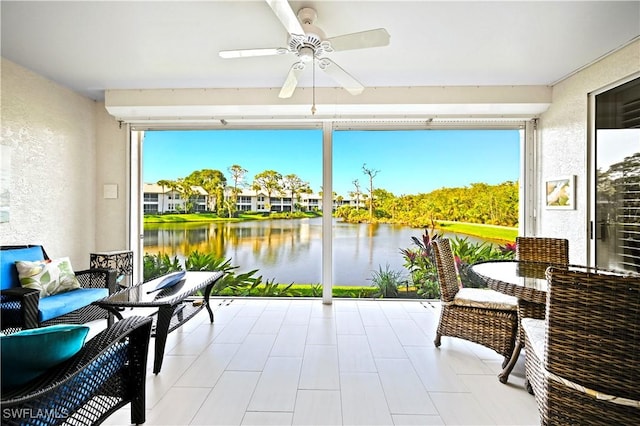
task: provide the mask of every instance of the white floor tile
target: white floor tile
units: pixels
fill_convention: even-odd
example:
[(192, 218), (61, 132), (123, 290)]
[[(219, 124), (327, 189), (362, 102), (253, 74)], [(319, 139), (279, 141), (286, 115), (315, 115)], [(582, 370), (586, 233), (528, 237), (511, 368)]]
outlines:
[(233, 321), (227, 324), (220, 333), (216, 336), (215, 341), (218, 343), (242, 343), (253, 327), (258, 317), (248, 316), (241, 316), (238, 314)]
[(428, 337), (424, 332), (424, 330), (420, 327), (411, 319), (396, 319), (394, 318), (389, 320), (389, 322), (398, 339), (403, 346), (426, 346), (433, 345), (433, 339)]
[(282, 309), (278, 310), (271, 310), (265, 309), (265, 310), (260, 317), (254, 324), (250, 332), (256, 334), (277, 334), (283, 322), (287, 310)]
[(306, 325), (282, 325), (278, 333), (270, 354), (270, 356), (282, 356), (301, 357), (303, 356), (306, 340), (308, 326)]
[(251, 334), (246, 337), (227, 367), (228, 370), (262, 371), (266, 362), (277, 335), (265, 334)]
[(338, 335), (338, 355), (340, 370), (342, 372), (376, 372), (376, 368), (366, 335)]
[(496, 424), (513, 425), (533, 425), (539, 423), (539, 417), (536, 411), (536, 404), (534, 396), (521, 392), (514, 392), (514, 388), (521, 389), (524, 385), (524, 379), (510, 376), (508, 384), (501, 384), (495, 376), (477, 375), (465, 375), (460, 377), (461, 380), (479, 402), (487, 411)]
[(189, 367), (176, 383), (176, 386), (207, 387), (213, 387), (239, 348), (241, 344), (221, 344), (213, 343), (207, 347), (193, 363)]
[(314, 344), (337, 345), (337, 332), (334, 318), (329, 316), (324, 317), (311, 317), (307, 332), (307, 336), (306, 341), (307, 345)]
[(339, 375), (339, 367), (337, 346), (321, 345), (307, 345), (305, 349), (299, 383), (299, 389), (308, 389), (339, 390), (340, 386)]
[[(524, 388), (524, 354), (519, 360), (506, 385), (499, 383), (497, 377), (503, 358), (487, 348), (459, 339), (443, 337), (441, 348), (435, 348), (433, 341), (440, 314), (439, 303), (429, 301), (337, 299), (332, 305), (324, 305), (320, 299), (253, 299), (213, 298), (210, 305), (215, 308), (215, 323), (210, 325), (207, 314), (202, 313), (169, 335), (163, 367), (159, 375), (152, 374), (153, 338), (147, 370), (147, 424), (245, 425), (390, 425), (539, 424), (535, 400)], [(130, 410), (128, 404), (104, 422), (109, 425), (129, 425)]]
[(196, 413), (200, 408), (211, 390), (207, 388), (185, 387), (174, 387), (168, 392), (167, 392), (159, 402), (157, 408), (151, 411), (147, 416), (145, 425), (186, 425), (190, 423)]
[(291, 425), (293, 414), (286, 412), (257, 412), (247, 411), (241, 423), (242, 426), (282, 426)]
[(381, 384), (384, 391), (389, 409), (392, 414), (420, 414), (431, 415), (438, 414), (426, 390), (421, 381), (418, 377), (411, 363), (408, 359), (376, 359), (376, 363)]
[(293, 412), (302, 362), (302, 358), (282, 357), (270, 357), (267, 361), (263, 369), (255, 390), (249, 404), (248, 411), (275, 411), (279, 412), (286, 411)]
[(314, 426), (321, 425), (325, 426), (336, 425), (342, 425), (342, 415), (340, 393), (339, 391), (316, 390), (300, 390), (297, 397), (292, 425), (307, 425)]
[(358, 311), (354, 310), (355, 311), (336, 311), (336, 329), (338, 335), (349, 335), (353, 334), (360, 335), (365, 334), (363, 325), (362, 320)]
[(250, 372), (228, 371), (222, 375), (215, 388), (211, 391), (199, 410), (195, 414), (191, 422), (192, 425), (240, 425), (245, 415), (250, 398), (255, 388), (260, 375), (260, 372)]
[(378, 375), (374, 373), (341, 373), (341, 397), (343, 416), (343, 423), (346, 425), (388, 425), (392, 424), (392, 419)]
[(488, 412), (471, 393), (449, 393), (431, 392), (430, 396), (433, 401), (445, 424), (450, 425), (488, 425), (495, 424), (493, 419), (489, 416)]
[(365, 327), (367, 338), (374, 358), (407, 358), (406, 353), (391, 326), (387, 325), (388, 326), (369, 326)]
[(444, 425), (444, 423), (440, 417), (436, 415), (432, 416), (424, 415), (392, 415), (393, 422), (394, 426), (415, 426), (438, 425)]
[(418, 376), (421, 380), (424, 386), (428, 391), (445, 392), (467, 392), (469, 391), (456, 373), (447, 363), (440, 359), (447, 356), (438, 349), (434, 347), (406, 347), (405, 349)]

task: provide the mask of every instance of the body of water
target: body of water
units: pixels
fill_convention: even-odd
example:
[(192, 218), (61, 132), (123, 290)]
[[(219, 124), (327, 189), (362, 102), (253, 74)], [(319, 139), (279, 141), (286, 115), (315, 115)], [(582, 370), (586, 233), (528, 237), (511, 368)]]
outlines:
[[(258, 269), (256, 276), (262, 275), (264, 281), (274, 279), (279, 283), (321, 283), (322, 217), (312, 219), (270, 220), (234, 222), (159, 224), (144, 225), (144, 248), (146, 253), (152, 254), (163, 253), (181, 258), (196, 250), (201, 253), (212, 253), (217, 257), (230, 258), (232, 265), (238, 266), (237, 273)], [(408, 274), (400, 250), (415, 246), (410, 237), (421, 237), (423, 230), (404, 226), (385, 224), (351, 224), (334, 220), (333, 231), (333, 285), (371, 285), (372, 272), (388, 268)], [(469, 241), (482, 241), (470, 236)]]

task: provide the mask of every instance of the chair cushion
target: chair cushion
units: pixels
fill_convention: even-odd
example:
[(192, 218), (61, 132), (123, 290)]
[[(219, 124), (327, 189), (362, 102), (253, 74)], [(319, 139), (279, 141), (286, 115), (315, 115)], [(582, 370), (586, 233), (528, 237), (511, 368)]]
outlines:
[(20, 283), (24, 288), (36, 289), (40, 291), (40, 297), (43, 298), (60, 293), (80, 288), (81, 286), (75, 275), (68, 257), (58, 259), (54, 259), (50, 261), (41, 260), (35, 261), (15, 261)]
[(108, 296), (108, 289), (104, 288), (81, 288), (41, 299), (38, 306), (39, 310), (38, 316), (41, 322), (46, 321), (71, 312), (89, 305), (94, 302)]
[(521, 325), (527, 337), (536, 356), (539, 360), (543, 360), (545, 339), (545, 320), (542, 319), (526, 318), (521, 319)]
[(470, 288), (461, 288), (456, 294), (453, 303), (455, 305), (480, 308), (500, 310), (517, 310), (517, 298), (490, 289)]
[[(33, 398), (28, 401), (28, 409), (20, 411), (22, 415), (11, 419), (16, 421), (23, 420), (19, 424), (56, 425), (61, 424), (60, 415), (64, 415), (64, 424), (85, 424), (93, 415), (87, 416), (82, 410), (91, 406), (86, 405), (87, 401), (94, 399), (95, 403), (94, 410), (99, 405), (100, 409), (111, 408), (123, 398), (129, 398), (127, 386), (120, 390), (122, 380), (130, 381), (127, 368), (130, 359), (129, 352), (129, 344), (125, 341), (119, 341), (111, 345), (100, 355), (80, 370), (74, 378), (64, 384), (57, 386), (52, 393), (48, 393), (48, 397)], [(32, 413), (38, 413), (37, 422), (34, 421)], [(113, 382), (105, 389), (104, 385), (109, 381)], [(107, 392), (119, 392), (108, 397)]]
[(44, 260), (44, 255), (41, 246), (34, 246), (34, 247), (0, 250), (0, 289), (5, 289), (19, 287), (20, 283), (18, 273), (15, 265), (15, 261), (22, 260), (34, 261), (39, 260)]
[(2, 361), (1, 374), (2, 388), (15, 387), (34, 379), (53, 367), (72, 357), (82, 348), (90, 327), (82, 325), (54, 325), (46, 327), (24, 330), (13, 334), (0, 336)]

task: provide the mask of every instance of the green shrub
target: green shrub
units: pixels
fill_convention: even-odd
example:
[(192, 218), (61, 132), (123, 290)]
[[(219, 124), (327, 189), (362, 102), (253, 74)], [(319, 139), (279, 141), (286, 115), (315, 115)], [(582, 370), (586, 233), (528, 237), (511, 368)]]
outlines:
[(373, 283), (373, 287), (377, 290), (376, 295), (377, 297), (390, 298), (398, 297), (398, 288), (407, 281), (406, 280), (401, 271), (390, 270), (389, 265), (387, 263), (384, 271), (380, 265), (378, 271), (373, 271), (371, 280)]

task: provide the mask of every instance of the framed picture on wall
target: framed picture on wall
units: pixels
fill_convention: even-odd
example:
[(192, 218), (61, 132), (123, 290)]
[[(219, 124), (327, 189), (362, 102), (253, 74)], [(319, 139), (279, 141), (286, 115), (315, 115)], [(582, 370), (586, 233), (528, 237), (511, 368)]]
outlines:
[(551, 178), (545, 182), (545, 205), (547, 209), (575, 209), (575, 175), (574, 175)]

